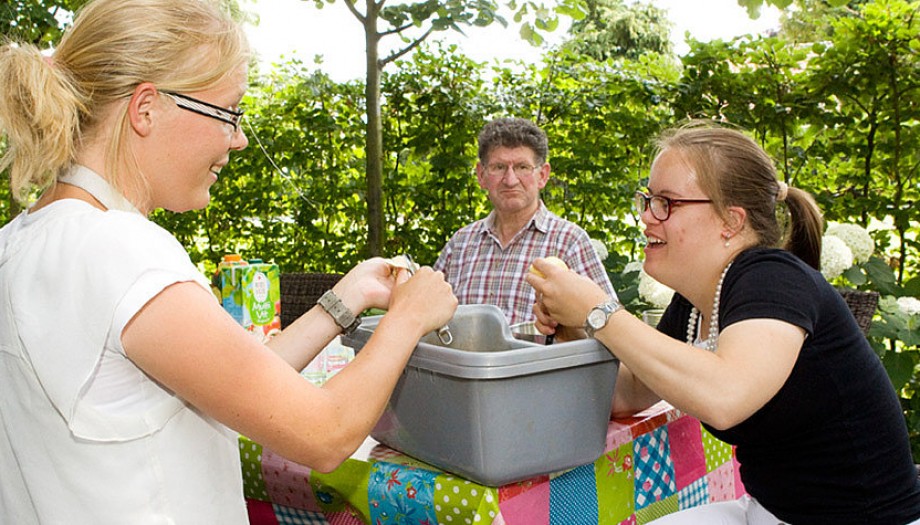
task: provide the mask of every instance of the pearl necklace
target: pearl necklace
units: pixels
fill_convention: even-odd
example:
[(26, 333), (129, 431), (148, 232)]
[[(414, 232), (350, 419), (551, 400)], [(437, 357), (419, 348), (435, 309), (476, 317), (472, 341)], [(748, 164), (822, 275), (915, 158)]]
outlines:
[[(719, 331), (718, 320), (721, 291), (726, 274), (734, 261), (730, 261), (723, 270), (718, 281), (715, 292), (709, 326), (708, 337), (704, 343), (704, 349), (713, 352), (716, 350)], [(687, 329), (687, 343), (692, 346), (695, 338), (700, 311), (693, 305), (689, 318)]]

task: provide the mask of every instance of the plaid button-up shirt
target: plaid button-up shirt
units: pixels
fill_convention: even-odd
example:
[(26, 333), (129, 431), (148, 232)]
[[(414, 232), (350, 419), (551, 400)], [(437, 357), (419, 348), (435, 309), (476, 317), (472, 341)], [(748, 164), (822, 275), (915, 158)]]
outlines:
[(570, 269), (595, 281), (613, 298), (616, 294), (587, 233), (580, 227), (551, 213), (542, 202), (536, 214), (515, 236), (507, 246), (502, 247), (498, 237), (493, 233), (494, 211), (487, 217), (466, 226), (456, 232), (441, 252), (433, 268), (443, 271), (447, 281), (451, 284), (460, 304), (493, 304), (501, 309), (511, 325), (535, 320), (532, 309), (536, 299), (534, 289), (523, 280), (531, 264), (537, 258), (555, 256), (566, 262)]

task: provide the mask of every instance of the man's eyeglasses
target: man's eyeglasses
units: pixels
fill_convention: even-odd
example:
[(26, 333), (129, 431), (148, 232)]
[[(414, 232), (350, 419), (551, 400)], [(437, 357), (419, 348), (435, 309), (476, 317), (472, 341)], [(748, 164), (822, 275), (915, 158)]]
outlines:
[(201, 100), (178, 93), (160, 90), (160, 92), (172, 98), (178, 107), (205, 116), (212, 118), (231, 125), (234, 133), (239, 133), (241, 120), (244, 113), (242, 110), (235, 111), (217, 106)]
[(513, 170), (514, 174), (519, 178), (530, 176), (538, 166), (535, 166), (523, 163), (511, 165), (503, 163), (495, 163), (487, 165), (486, 170), (489, 175), (495, 177), (503, 176), (508, 170), (510, 166)]
[(684, 204), (703, 203), (711, 203), (712, 201), (708, 199), (674, 199), (657, 195), (649, 195), (641, 191), (637, 191), (634, 196), (634, 208), (638, 214), (642, 214), (649, 208), (653, 217), (660, 221), (665, 221), (669, 219), (672, 209), (677, 206)]

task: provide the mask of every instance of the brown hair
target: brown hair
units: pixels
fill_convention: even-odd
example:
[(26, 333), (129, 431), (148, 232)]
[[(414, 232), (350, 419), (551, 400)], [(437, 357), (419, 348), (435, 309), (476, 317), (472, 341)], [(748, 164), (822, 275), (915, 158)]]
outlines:
[[(683, 158), (695, 172), (699, 186), (712, 201), (716, 212), (728, 220), (728, 207), (737, 206), (746, 210), (748, 225), (756, 235), (758, 247), (784, 247), (817, 270), (820, 266), (821, 240), (823, 229), (822, 214), (812, 196), (803, 190), (786, 186), (778, 181), (775, 167), (771, 159), (759, 145), (742, 132), (710, 123), (694, 121), (683, 126), (667, 131), (657, 140), (658, 153), (668, 149), (679, 151)], [(790, 215), (788, 221), (781, 221), (776, 205), (784, 201)]]
[(500, 147), (513, 148), (526, 147), (532, 150), (536, 156), (537, 162), (543, 164), (548, 158), (548, 140), (544, 131), (531, 121), (523, 118), (507, 118), (498, 118), (485, 125), (478, 136), (478, 156), (480, 161), (485, 163), (493, 150)]
[[(9, 149), (0, 162), (0, 169), (10, 168), (12, 191), (18, 201), (25, 201), (32, 189), (43, 190), (52, 184), (57, 176), (72, 165), (81, 142), (94, 130), (104, 110), (120, 110), (120, 118), (108, 147), (106, 178), (114, 185), (116, 169), (130, 164), (134, 160), (124, 144), (128, 123), (126, 115), (127, 101), (136, 86), (149, 81), (162, 90), (189, 91), (205, 89), (218, 83), (249, 60), (249, 47), (242, 29), (217, 0), (92, 0), (81, 9), (51, 59), (44, 60), (39, 50), (30, 44), (9, 43), (0, 47), (0, 129), (9, 139)], [(141, 195), (146, 195), (146, 182), (141, 174), (136, 182)], [(115, 103), (124, 101), (120, 108)]]

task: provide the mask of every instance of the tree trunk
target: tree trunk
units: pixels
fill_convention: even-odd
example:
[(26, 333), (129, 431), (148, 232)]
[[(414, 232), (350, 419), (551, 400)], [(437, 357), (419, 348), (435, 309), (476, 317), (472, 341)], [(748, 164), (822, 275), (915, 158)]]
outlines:
[(367, 256), (383, 256), (384, 232), (383, 200), (382, 191), (382, 126), (380, 110), (380, 82), (381, 68), (378, 56), (379, 52), (378, 46), (380, 37), (377, 31), (378, 5), (372, 0), (367, 3), (365, 23), (366, 51), (366, 87), (365, 91), (366, 109), (366, 189), (368, 235), (367, 244)]

